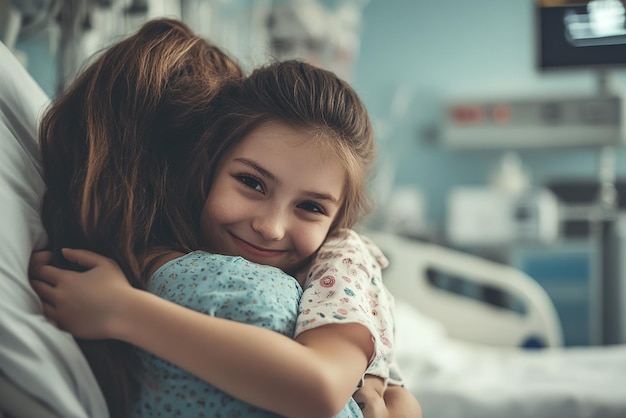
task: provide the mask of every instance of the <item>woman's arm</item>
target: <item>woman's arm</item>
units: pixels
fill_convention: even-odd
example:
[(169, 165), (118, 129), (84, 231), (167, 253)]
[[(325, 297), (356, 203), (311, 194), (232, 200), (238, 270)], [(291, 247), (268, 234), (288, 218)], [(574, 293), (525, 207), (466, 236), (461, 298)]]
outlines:
[(371, 336), (365, 327), (354, 324), (330, 325), (307, 331), (300, 335), (297, 342), (277, 333), (257, 327), (205, 315), (174, 304), (149, 293), (132, 288), (117, 265), (111, 260), (87, 251), (75, 250), (63, 250), (67, 259), (88, 269), (82, 273), (63, 270), (45, 264), (49, 255), (35, 255), (31, 264), (31, 274), (35, 279), (32, 286), (42, 298), (46, 315), (64, 329), (78, 337), (90, 339), (109, 338), (122, 340), (146, 350), (187, 370), (218, 388), (247, 402), (289, 417), (332, 417), (347, 403), (367, 365), (373, 349)]

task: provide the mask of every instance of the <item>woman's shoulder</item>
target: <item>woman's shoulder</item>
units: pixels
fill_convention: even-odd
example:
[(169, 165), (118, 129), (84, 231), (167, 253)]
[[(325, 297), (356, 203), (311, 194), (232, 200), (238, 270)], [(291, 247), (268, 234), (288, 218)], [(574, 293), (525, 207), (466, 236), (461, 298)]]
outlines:
[(153, 262), (155, 266), (149, 276), (154, 276), (158, 274), (163, 270), (174, 270), (182, 268), (187, 269), (198, 268), (202, 270), (209, 268), (214, 269), (219, 268), (229, 264), (249, 264), (249, 262), (241, 257), (235, 256), (227, 256), (208, 252), (201, 250), (197, 250), (185, 253), (177, 251), (166, 251), (153, 254), (149, 262)]
[(255, 263), (238, 256), (227, 256), (198, 250), (174, 257), (164, 263), (154, 272), (149, 281), (149, 287), (153, 288), (162, 284), (175, 282), (179, 285), (189, 285), (206, 287), (225, 286), (242, 286), (249, 289), (257, 287), (275, 284), (288, 285), (297, 284), (296, 280), (279, 269), (274, 267)]
[(149, 280), (146, 290), (158, 296), (185, 307), (210, 315), (258, 325), (292, 336), (298, 304), (303, 290), (294, 278), (273, 267), (253, 263), (240, 257), (227, 256), (198, 251), (194, 251), (171, 260), (160, 267)]
[(249, 274), (257, 274), (253, 272), (258, 272), (264, 274), (272, 274), (276, 275), (287, 276), (282, 270), (272, 266), (254, 263), (240, 256), (232, 256), (213, 253), (201, 250), (197, 250), (184, 254), (180, 253), (175, 257), (163, 264), (162, 267), (166, 269), (183, 269), (189, 272), (197, 271), (204, 272), (208, 274), (231, 269), (242, 272), (252, 272)]

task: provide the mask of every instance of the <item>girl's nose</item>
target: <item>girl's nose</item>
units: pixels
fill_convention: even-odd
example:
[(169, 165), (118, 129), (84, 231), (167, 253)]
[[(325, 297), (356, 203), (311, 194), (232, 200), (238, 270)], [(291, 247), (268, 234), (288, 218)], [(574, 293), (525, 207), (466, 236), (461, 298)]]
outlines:
[(279, 210), (269, 209), (266, 214), (259, 211), (252, 221), (252, 226), (253, 230), (261, 235), (265, 240), (272, 241), (278, 241), (284, 238), (286, 230), (286, 218)]

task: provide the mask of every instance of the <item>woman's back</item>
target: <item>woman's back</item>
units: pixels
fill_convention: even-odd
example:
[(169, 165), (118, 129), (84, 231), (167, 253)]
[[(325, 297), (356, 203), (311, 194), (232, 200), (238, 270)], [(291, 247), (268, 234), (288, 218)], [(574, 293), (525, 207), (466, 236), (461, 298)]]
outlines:
[[(276, 331), (292, 339), (302, 290), (296, 279), (274, 267), (255, 264), (240, 257), (225, 256), (199, 251), (194, 251), (166, 263), (157, 269), (147, 284), (148, 291), (162, 298), (204, 314), (249, 324)], [(167, 416), (196, 417), (231, 417), (278, 418), (277, 414), (258, 408), (231, 396), (182, 369), (143, 350), (138, 351), (143, 364), (145, 381), (140, 391), (140, 398), (136, 405), (135, 418)], [(361, 412), (352, 400), (337, 417), (362, 417)], [(250, 341), (250, 349), (254, 351), (254, 341)]]

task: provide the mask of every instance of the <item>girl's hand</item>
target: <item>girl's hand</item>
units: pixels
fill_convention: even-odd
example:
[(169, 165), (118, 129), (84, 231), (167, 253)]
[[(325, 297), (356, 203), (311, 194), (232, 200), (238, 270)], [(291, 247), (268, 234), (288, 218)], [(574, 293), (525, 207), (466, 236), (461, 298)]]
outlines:
[(365, 418), (390, 418), (390, 415), (385, 404), (383, 396), (374, 391), (372, 391), (365, 387), (358, 390), (353, 396), (354, 399), (362, 410), (363, 416)]
[(353, 398), (361, 408), (364, 418), (390, 418), (391, 416), (385, 403), (384, 394), (384, 383), (382, 379), (371, 375), (366, 375), (364, 381), (364, 386), (359, 389), (353, 394)]
[(34, 253), (30, 258), (29, 273), (32, 287), (42, 300), (45, 316), (55, 322), (60, 328), (69, 332), (76, 337), (86, 339), (97, 339), (112, 338), (111, 331), (117, 312), (124, 302), (124, 297), (135, 291), (130, 285), (120, 267), (111, 259), (86, 250), (63, 249), (62, 254), (69, 261), (85, 268), (84, 272), (61, 269), (50, 265), (51, 253), (46, 251)]
[(400, 386), (390, 385), (385, 388), (383, 387), (382, 380), (374, 376), (366, 375), (364, 386), (358, 390), (353, 394), (353, 398), (361, 408), (364, 418), (422, 418), (422, 413), (420, 404), (406, 388)]

